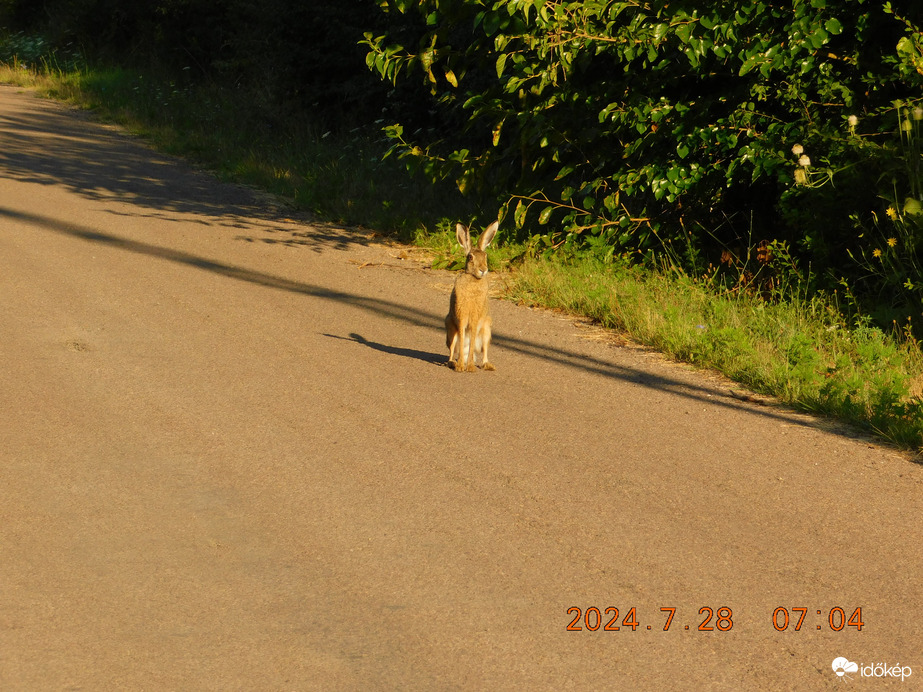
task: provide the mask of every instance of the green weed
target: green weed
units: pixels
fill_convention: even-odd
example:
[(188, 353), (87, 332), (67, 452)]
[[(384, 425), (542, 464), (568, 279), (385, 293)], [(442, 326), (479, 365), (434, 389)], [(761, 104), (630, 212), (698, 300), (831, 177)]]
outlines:
[(923, 359), (918, 344), (907, 336), (889, 335), (865, 321), (850, 329), (838, 311), (820, 297), (809, 300), (791, 295), (788, 300), (768, 301), (756, 294), (742, 291), (718, 295), (704, 281), (584, 258), (564, 262), (546, 258), (532, 258), (516, 268), (510, 296), (525, 303), (548, 306), (587, 316), (675, 359), (718, 370), (758, 392), (772, 396), (799, 409), (836, 416), (904, 446), (918, 448), (923, 444)]

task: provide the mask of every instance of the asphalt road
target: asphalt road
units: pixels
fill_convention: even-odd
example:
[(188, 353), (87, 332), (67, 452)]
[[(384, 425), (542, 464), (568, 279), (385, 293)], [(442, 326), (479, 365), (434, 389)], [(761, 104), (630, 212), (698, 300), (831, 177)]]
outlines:
[[(552, 314), (494, 300), (494, 372), (456, 373), (445, 367), (443, 319), (453, 278), (366, 234), (300, 222), (252, 192), (222, 183), (85, 116), (9, 87), (0, 90), (0, 690), (731, 690), (920, 689), (923, 676), (923, 465), (803, 414), (733, 398), (720, 380), (635, 349), (618, 346)], [(840, 656), (858, 665), (841, 679), (831, 665)]]

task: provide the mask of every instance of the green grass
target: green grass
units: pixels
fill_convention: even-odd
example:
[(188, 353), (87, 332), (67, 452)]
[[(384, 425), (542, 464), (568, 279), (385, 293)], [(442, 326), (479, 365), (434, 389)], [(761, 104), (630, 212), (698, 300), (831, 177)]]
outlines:
[[(675, 359), (716, 369), (747, 386), (800, 409), (835, 416), (909, 449), (923, 449), (923, 357), (917, 342), (866, 325), (845, 325), (842, 316), (822, 298), (806, 299), (795, 291), (772, 303), (742, 292), (728, 293), (676, 271), (654, 272), (586, 258), (540, 257), (521, 244), (502, 243), (490, 253), (492, 266), (508, 272), (509, 297), (521, 302), (555, 308), (595, 320)], [(398, 161), (381, 159), (387, 145), (376, 131), (322, 132), (303, 116), (276, 112), (255, 94), (244, 95), (214, 87), (186, 85), (122, 69), (62, 68), (48, 60), (37, 70), (14, 61), (0, 68), (0, 82), (35, 87), (45, 94), (93, 110), (102, 118), (120, 124), (163, 150), (188, 157), (217, 172), (224, 179), (250, 184), (274, 193), (328, 221), (365, 226), (392, 233), (432, 250), (435, 267), (459, 268), (463, 261), (454, 239), (454, 222), (471, 218), (474, 210), (449, 187), (437, 188), (410, 178)]]
[(660, 273), (603, 263), (585, 258), (572, 261), (534, 259), (520, 265), (511, 284), (510, 296), (525, 303), (552, 307), (592, 318), (607, 327), (626, 332), (636, 341), (661, 351), (674, 359), (716, 369), (759, 393), (770, 395), (798, 409), (835, 416), (909, 449), (923, 445), (923, 356), (917, 343), (863, 324), (847, 328), (838, 312), (821, 298), (805, 299), (793, 294), (783, 301), (773, 302), (745, 293), (719, 294), (706, 284), (676, 272)]

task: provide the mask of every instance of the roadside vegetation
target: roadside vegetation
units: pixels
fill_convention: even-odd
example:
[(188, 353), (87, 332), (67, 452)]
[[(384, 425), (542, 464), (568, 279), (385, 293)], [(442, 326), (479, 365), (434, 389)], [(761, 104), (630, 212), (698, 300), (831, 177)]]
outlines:
[(835, 416), (906, 448), (923, 449), (923, 208), (923, 98), (923, 48), (914, 3), (813, 0), (782, 9), (760, 3), (661, 3), (543, 0), (403, 0), (326, 3), (178, 0), (111, 14), (103, 0), (48, 0), (56, 12), (39, 13), (25, 0), (0, 0), (0, 82), (28, 86), (119, 123), (163, 150), (190, 158), (227, 179), (263, 188), (324, 220), (372, 228), (430, 248), (436, 267), (459, 267), (452, 229), (456, 220), (485, 225), (499, 213), (503, 221), (495, 268), (507, 271), (509, 298), (585, 316), (679, 360), (716, 369), (747, 386), (797, 408)]

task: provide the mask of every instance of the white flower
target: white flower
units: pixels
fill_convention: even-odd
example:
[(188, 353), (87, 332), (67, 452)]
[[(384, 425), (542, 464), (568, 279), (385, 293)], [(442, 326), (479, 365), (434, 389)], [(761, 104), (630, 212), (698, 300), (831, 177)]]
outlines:
[(799, 165), (805, 168), (809, 167), (811, 164), (810, 158), (806, 155), (802, 155), (798, 160)]
[(923, 107), (917, 107), (912, 110), (913, 119), (917, 121), (923, 120)]
[(799, 156), (803, 154), (804, 150), (801, 144), (795, 144), (792, 148), (792, 152), (795, 156)]
[(855, 115), (850, 115), (848, 118), (848, 123), (850, 127), (855, 127), (858, 123), (858, 117)]

